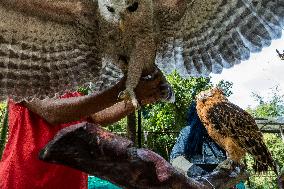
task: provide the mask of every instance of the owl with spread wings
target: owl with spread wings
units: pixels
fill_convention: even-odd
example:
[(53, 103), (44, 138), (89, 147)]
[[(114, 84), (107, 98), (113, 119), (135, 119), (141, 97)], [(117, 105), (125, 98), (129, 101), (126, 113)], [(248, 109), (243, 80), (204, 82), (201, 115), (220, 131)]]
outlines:
[(0, 96), (2, 100), (9, 96), (17, 101), (51, 97), (55, 94), (61, 94), (68, 90), (74, 90), (78, 86), (83, 86), (90, 82), (100, 83), (102, 89), (110, 87), (121, 78), (124, 73), (126, 77), (126, 89), (119, 95), (125, 99), (131, 100), (136, 107), (139, 105), (135, 97), (134, 90), (140, 78), (142, 73), (150, 73), (154, 68), (155, 64), (167, 74), (176, 69), (183, 77), (194, 76), (208, 76), (211, 72), (220, 73), (223, 68), (229, 68), (249, 58), (251, 52), (258, 52), (264, 47), (270, 45), (272, 39), (281, 37), (284, 20), (284, 0), (279, 0), (0, 0)]
[[(247, 153), (251, 154), (255, 160), (254, 170), (258, 172), (267, 171), (269, 166), (278, 175), (278, 169), (276, 164), (266, 146), (263, 139), (263, 136), (258, 127), (253, 117), (248, 113), (239, 107), (228, 101), (221, 90), (217, 88), (213, 88), (202, 92), (197, 95), (197, 112), (210, 137), (227, 152), (228, 160), (233, 160), (233, 162), (239, 163), (245, 155)], [(228, 161), (223, 164), (229, 163)]]

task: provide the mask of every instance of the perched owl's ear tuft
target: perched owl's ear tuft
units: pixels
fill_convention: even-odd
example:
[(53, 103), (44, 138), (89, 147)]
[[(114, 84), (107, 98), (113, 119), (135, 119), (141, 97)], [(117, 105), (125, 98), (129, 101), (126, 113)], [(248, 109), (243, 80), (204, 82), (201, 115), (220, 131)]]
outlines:
[(134, 2), (134, 3), (126, 9), (130, 12), (135, 12), (138, 8), (138, 4), (139, 6), (138, 2)]
[(211, 89), (212, 93), (215, 94), (224, 95), (224, 94), (223, 90), (219, 87), (214, 87), (216, 88)]

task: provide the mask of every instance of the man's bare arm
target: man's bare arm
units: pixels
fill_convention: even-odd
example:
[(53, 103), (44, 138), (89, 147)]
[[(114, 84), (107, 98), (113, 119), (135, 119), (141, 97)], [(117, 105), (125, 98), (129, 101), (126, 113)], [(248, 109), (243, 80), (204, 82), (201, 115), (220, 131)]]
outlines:
[[(52, 124), (56, 124), (79, 120), (85, 117), (92, 115), (93, 120), (104, 125), (104, 124), (111, 123), (120, 119), (135, 110), (131, 104), (118, 101), (117, 97), (119, 92), (123, 90), (125, 85), (125, 80), (122, 81), (110, 89), (100, 94), (94, 94), (86, 96), (68, 98), (64, 99), (54, 99), (36, 100), (29, 102), (25, 102), (25, 104), (30, 110), (44, 118), (48, 122)], [(136, 94), (138, 99), (142, 105), (155, 102), (156, 101), (167, 96), (166, 91), (167, 85), (165, 80), (161, 73), (158, 73), (154, 80), (149, 81), (141, 80), (138, 85), (136, 89)]]
[(33, 112), (39, 115), (43, 118), (48, 122), (52, 124), (56, 124), (69, 122), (79, 120), (90, 115), (100, 111), (118, 102), (117, 95), (123, 88), (123, 83), (125, 82), (121, 82), (116, 85), (110, 89), (105, 91), (102, 93), (97, 93), (89, 95), (76, 97), (56, 99), (46, 99), (42, 100), (36, 99), (32, 101), (28, 102), (23, 102), (27, 108), (29, 108)]
[(94, 123), (96, 123), (102, 126), (108, 125), (118, 121), (129, 114), (135, 110), (135, 109), (132, 104), (132, 103), (119, 102), (114, 105), (97, 113), (91, 115), (90, 117)]
[[(126, 102), (122, 101), (117, 103), (112, 106), (101, 111), (91, 115), (90, 117), (94, 123), (98, 124), (102, 126), (116, 122), (134, 111), (135, 111), (135, 109), (133, 105), (130, 101)], [(167, 88), (166, 87), (165, 85), (161, 85), (159, 90), (152, 90), (153, 93), (150, 95), (139, 98), (140, 99), (142, 98), (141, 103), (140, 105), (144, 105), (156, 102), (157, 101), (162, 98), (165, 99), (168, 97), (171, 89)], [(163, 86), (165, 87), (163, 90)]]

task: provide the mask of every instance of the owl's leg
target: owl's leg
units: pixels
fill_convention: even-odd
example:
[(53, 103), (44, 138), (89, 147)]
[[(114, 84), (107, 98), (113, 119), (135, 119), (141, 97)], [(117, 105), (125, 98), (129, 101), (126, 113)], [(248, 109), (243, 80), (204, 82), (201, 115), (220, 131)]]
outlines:
[(126, 85), (126, 89), (123, 91), (119, 93), (119, 98), (123, 99), (126, 101), (131, 101), (136, 110), (137, 109), (140, 107), (140, 106), (136, 97), (134, 90), (138, 83), (140, 79), (143, 69), (143, 65), (137, 65), (129, 63), (128, 67)]
[[(139, 104), (136, 98), (134, 90), (135, 87), (137, 85), (140, 79), (140, 77), (138, 78), (129, 78), (129, 74), (128, 76), (129, 71), (135, 73), (135, 76), (138, 76), (142, 74), (139, 74), (139, 70), (138, 71), (134, 70), (133, 72), (133, 69), (127, 61), (126, 58), (119, 57), (118, 65), (120, 69), (124, 72), (125, 75), (127, 75), (126, 85), (126, 89), (125, 90), (120, 92), (118, 96), (118, 98), (122, 99), (126, 101), (131, 101), (133, 105), (135, 108), (139, 108)], [(134, 83), (129, 83), (129, 81), (130, 80)], [(138, 69), (141, 69), (141, 68), (138, 67)], [(130, 87), (133, 86), (135, 86), (134, 87)]]
[(130, 60), (128, 64), (127, 76), (126, 85), (126, 89), (119, 94), (119, 97), (125, 100), (131, 101), (133, 105), (135, 108), (139, 108), (139, 104), (134, 91), (140, 80), (143, 70), (148, 69), (154, 66), (155, 57), (156, 51), (154, 40), (147, 38), (143, 38), (145, 39), (138, 39), (141, 41), (136, 42), (136, 46), (131, 54)]
[(218, 168), (226, 169), (229, 170), (238, 165), (240, 165), (241, 160), (244, 156), (245, 154), (245, 150), (244, 150), (239, 146), (236, 144), (232, 138), (228, 137), (229, 138), (225, 138), (223, 142), (224, 142), (225, 147), (227, 154), (227, 159), (218, 165)]

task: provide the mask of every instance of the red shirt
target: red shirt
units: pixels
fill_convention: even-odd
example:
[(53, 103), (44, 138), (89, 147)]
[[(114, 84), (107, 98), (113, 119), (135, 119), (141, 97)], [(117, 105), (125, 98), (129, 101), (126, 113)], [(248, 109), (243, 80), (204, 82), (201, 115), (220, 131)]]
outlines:
[[(38, 159), (39, 152), (54, 136), (59, 130), (74, 123), (56, 125), (51, 125), (44, 120), (39, 116), (31, 112), (24, 106), (20, 104), (16, 104), (10, 100), (9, 103), (9, 136), (0, 165), (0, 189), (33, 189), (37, 188), (44, 189), (87, 189), (88, 182), (86, 174), (71, 168), (62, 165), (58, 165), (44, 162)], [(79, 93), (72, 93), (63, 96), (66, 97), (79, 96)]]

